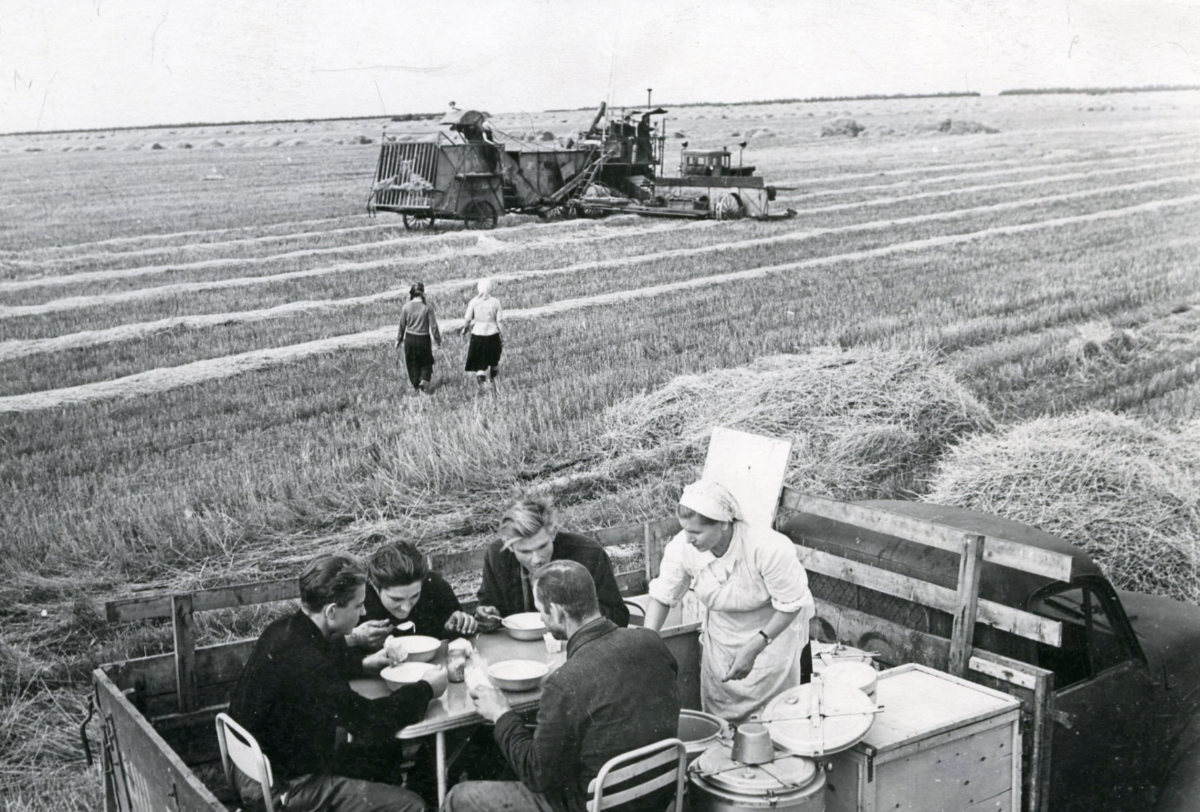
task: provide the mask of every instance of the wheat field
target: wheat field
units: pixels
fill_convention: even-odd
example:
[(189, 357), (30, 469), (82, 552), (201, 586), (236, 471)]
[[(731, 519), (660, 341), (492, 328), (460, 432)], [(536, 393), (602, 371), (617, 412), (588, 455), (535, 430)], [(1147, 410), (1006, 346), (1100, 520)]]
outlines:
[[(667, 128), (700, 149), (749, 141), (743, 159), (782, 190), (774, 206), (798, 212), (789, 220), (679, 223), (631, 217), (550, 222), (510, 214), (495, 231), (405, 232), (397, 216), (365, 213), (382, 126), (406, 134), (420, 125), (379, 120), (197, 127), (0, 137), (0, 502), (4, 547), (0, 567), (0, 784), (13, 811), (98, 807), (100, 779), (84, 767), (72, 724), (82, 719), (88, 673), (96, 663), (170, 649), (169, 629), (108, 627), (95, 615), (94, 601), (136, 589), (232, 583), (286, 573), (317, 549), (355, 549), (373, 532), (395, 533), (431, 550), (484, 544), (506, 499), (599, 452), (606, 410), (686, 375), (741, 366), (763, 356), (829, 347), (923, 348), (934, 351), (997, 419), (1012, 422), (1096, 407), (1171, 426), (1200, 414), (1200, 92), (977, 97), (673, 108)], [(483, 397), (462, 372), (466, 344), (453, 332), (480, 277), (491, 277), (508, 316), (500, 395)], [(412, 396), (393, 342), (399, 306), (413, 281), (424, 281), (446, 332), (429, 398)], [(579, 530), (655, 517), (671, 508), (621, 496), (636, 482), (564, 498), (566, 517)], [(500, 130), (571, 133), (590, 122), (592, 111), (497, 117)], [(1079, 353), (1080, 339), (1107, 329), (1140, 336), (1121, 357), (1098, 360)], [(251, 613), (205, 621), (206, 641), (252, 633), (264, 616)], [(820, 136), (823, 124), (847, 117), (866, 127), (858, 138)], [(998, 132), (944, 133), (945, 120), (983, 124)]]

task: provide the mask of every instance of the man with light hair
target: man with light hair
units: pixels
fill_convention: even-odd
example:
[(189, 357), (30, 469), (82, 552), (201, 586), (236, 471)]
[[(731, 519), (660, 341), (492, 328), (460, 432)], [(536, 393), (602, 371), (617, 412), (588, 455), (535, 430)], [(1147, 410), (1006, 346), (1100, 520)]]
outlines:
[(530, 574), (550, 561), (570, 560), (581, 564), (592, 577), (602, 615), (620, 627), (628, 626), (629, 613), (619, 590), (608, 555), (599, 543), (588, 537), (559, 530), (556, 510), (549, 496), (529, 496), (516, 502), (502, 516), (495, 540), (487, 548), (478, 598), (477, 619), (484, 630), (497, 628), (502, 618), (515, 613), (536, 611)]
[[(539, 812), (585, 812), (588, 785), (609, 759), (634, 749), (676, 736), (680, 710), (677, 663), (658, 634), (643, 628), (622, 629), (601, 615), (594, 582), (587, 568), (575, 561), (559, 560), (544, 565), (533, 574), (534, 601), (546, 627), (555, 638), (566, 641), (567, 661), (546, 679), (539, 703), (536, 731), (530, 731), (499, 689), (485, 682), (468, 689), (479, 715), (495, 725), (493, 738), (520, 781), (516, 782), (465, 782), (453, 787), (442, 808), (446, 812), (491, 812), (495, 810), (535, 810)], [(621, 806), (622, 812), (663, 812), (674, 793), (673, 782), (649, 794)]]
[(496, 381), (502, 350), (501, 328), (502, 310), (499, 300), (491, 296), (492, 280), (484, 278), (477, 283), (478, 295), (469, 302), (464, 318), (463, 335), (470, 335), (465, 371), (475, 373), (477, 382), (481, 386), (489, 380), (494, 394), (496, 391)]

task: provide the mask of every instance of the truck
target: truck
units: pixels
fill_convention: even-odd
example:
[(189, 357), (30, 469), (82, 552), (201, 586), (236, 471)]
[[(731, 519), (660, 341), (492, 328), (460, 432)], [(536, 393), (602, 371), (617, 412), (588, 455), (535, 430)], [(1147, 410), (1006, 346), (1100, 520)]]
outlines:
[[(1196, 720), (1200, 689), (1200, 608), (1172, 600), (1115, 589), (1086, 551), (1034, 527), (970, 510), (906, 501), (845, 502), (783, 489), (774, 526), (792, 540), (816, 598), (815, 639), (872, 652), (883, 665), (935, 669), (1019, 700), (1019, 789), (1008, 808), (1034, 812), (1081, 812), (1087, 810), (1178, 812), (1195, 809), (1200, 780), (1200, 732)], [(221, 772), (213, 719), (223, 709), (255, 640), (197, 647), (195, 613), (296, 599), (299, 590), (295, 578), (188, 592), (143, 594), (109, 600), (103, 607), (109, 622), (167, 619), (174, 631), (174, 652), (102, 665), (93, 672), (93, 701), (107, 812), (161, 809), (221, 812), (231, 800)], [(636, 597), (656, 574), (665, 543), (680, 529), (674, 517), (593, 532), (602, 545), (642, 545), (644, 567), (617, 575), (624, 593)], [(693, 623), (670, 630), (670, 646), (679, 663), (684, 707), (698, 707), (699, 628)], [(481, 549), (434, 556), (432, 566), (450, 577), (481, 567)], [(85, 721), (81, 733), (85, 749), (96, 734)]]
[(463, 221), (468, 228), (494, 229), (499, 216), (506, 213), (535, 214), (545, 219), (600, 217), (615, 213), (683, 219), (772, 219), (795, 216), (794, 210), (775, 215), (768, 210), (777, 190), (754, 173), (755, 166), (733, 166), (730, 150), (689, 150), (683, 141), (678, 176), (669, 176), (665, 170), (666, 140), (665, 108), (636, 111), (614, 119), (607, 118), (607, 105), (602, 103), (589, 128), (563, 144), (526, 141), (497, 130), (483, 111), (453, 109), (438, 123), (444, 127), (432, 140), (411, 141), (384, 131), (368, 205), (368, 213), (389, 212), (400, 214), (407, 230), (428, 230), (439, 220)]

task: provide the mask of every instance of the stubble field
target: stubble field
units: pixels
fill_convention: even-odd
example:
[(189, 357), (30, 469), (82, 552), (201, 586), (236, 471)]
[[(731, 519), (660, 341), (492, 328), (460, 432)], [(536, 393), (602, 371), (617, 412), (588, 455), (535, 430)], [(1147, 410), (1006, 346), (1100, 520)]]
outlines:
[[(496, 231), (407, 234), (395, 216), (366, 217), (364, 206), (377, 154), (380, 120), (0, 137), (0, 611), (0, 786), (10, 809), (96, 808), (100, 798), (97, 774), (84, 769), (71, 724), (81, 719), (89, 669), (96, 663), (169, 649), (169, 630), (107, 628), (91, 601), (144, 588), (225, 584), (290, 572), (317, 549), (362, 549), (375, 531), (402, 536), (429, 550), (482, 545), (506, 499), (596, 455), (606, 409), (686, 374), (738, 366), (765, 355), (827, 347), (933, 348), (999, 421), (1013, 422), (1095, 407), (1170, 427), (1200, 415), (1200, 92), (1151, 94), (1032, 96), (683, 108), (672, 110), (667, 128), (698, 148), (750, 142), (745, 154), (798, 217), (776, 222), (677, 223), (625, 217), (552, 223), (507, 216)], [(461, 371), (466, 344), (452, 333), (477, 278), (492, 277), (509, 318), (499, 398), (481, 397)], [(424, 280), (446, 334), (429, 399), (411, 396), (393, 340), (397, 313), (411, 281)], [(585, 529), (660, 516), (671, 509), (615, 481), (562, 498), (571, 525)], [(584, 111), (498, 118), (500, 129), (569, 133), (591, 120)], [(1079, 340), (1109, 330), (1140, 337), (1117, 359), (1081, 361)], [(262, 617), (252, 613), (205, 627), (209, 639), (251, 633)], [(867, 127), (859, 138), (820, 137), (821, 126), (846, 117)], [(947, 134), (937, 126), (946, 119), (986, 124), (997, 133)]]

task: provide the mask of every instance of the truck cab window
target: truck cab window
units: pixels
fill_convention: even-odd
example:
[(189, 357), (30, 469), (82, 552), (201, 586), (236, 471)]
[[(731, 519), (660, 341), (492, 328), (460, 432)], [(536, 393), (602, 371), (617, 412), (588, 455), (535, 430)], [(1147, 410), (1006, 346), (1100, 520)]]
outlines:
[(1114, 629), (1106, 597), (1087, 586), (1068, 586), (1037, 595), (1031, 600), (1030, 611), (1060, 622), (1063, 628), (1062, 647), (1038, 644), (1038, 665), (1054, 671), (1056, 691), (1091, 678), (1132, 658), (1122, 636)]

